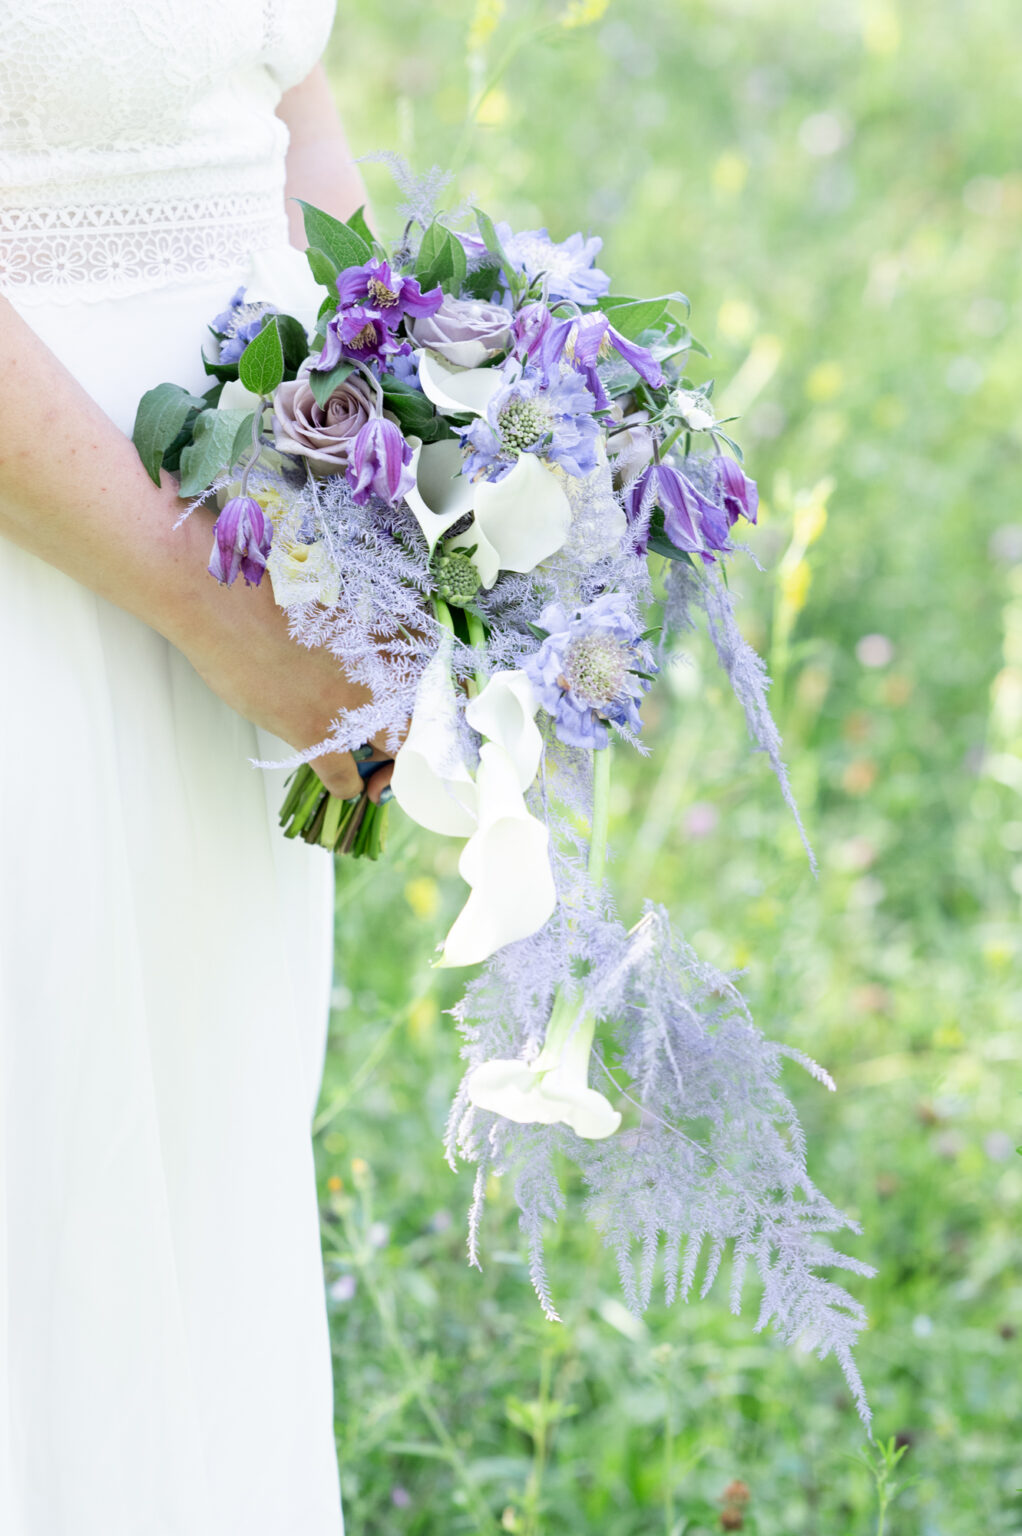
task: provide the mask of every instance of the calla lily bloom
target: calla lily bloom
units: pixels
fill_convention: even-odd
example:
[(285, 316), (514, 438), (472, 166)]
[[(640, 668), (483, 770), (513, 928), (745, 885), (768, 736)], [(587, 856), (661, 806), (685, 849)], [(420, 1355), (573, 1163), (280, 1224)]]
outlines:
[(445, 362), (433, 353), (423, 349), (419, 358), (419, 384), (425, 395), (439, 410), (450, 413), (483, 415), (493, 396), (503, 387), (505, 381), (500, 370), (493, 368), (457, 368)]
[(482, 745), (476, 780), (478, 795), (478, 825), (463, 849), (459, 862), (459, 872), (471, 888), (470, 896), (446, 938), (440, 965), (444, 967), (473, 965), (504, 946), (535, 933), (552, 916), (556, 903), (556, 890), (549, 862), (549, 833), (546, 825), (528, 812), (520, 785), (518, 766), (506, 747), (488, 740)]
[(445, 439), (425, 446), (412, 438), (413, 451), (409, 468), (415, 481), (405, 493), (405, 501), (418, 522), (425, 537), (431, 553), (442, 536), (456, 523), (472, 511), (476, 488), (461, 472), (464, 457), (456, 438)]
[(392, 785), (397, 801), (411, 818), (433, 831), (468, 838), (458, 867), (472, 892), (443, 945), (442, 967), (475, 964), (506, 944), (536, 932), (554, 911), (556, 894), (549, 858), (549, 836), (546, 826), (529, 813), (523, 795), (535, 778), (543, 744), (533, 718), (538, 706), (527, 676), (520, 672), (497, 673), (466, 709), (467, 722), (485, 737), (474, 778), (465, 761), (458, 731), (457, 706), (450, 670), (451, 641), (443, 642), (420, 683), (409, 733), (396, 758)]
[(528, 572), (563, 547), (571, 529), (572, 507), (557, 475), (534, 454), (524, 453), (500, 481), (467, 482), (473, 492), (474, 519), (469, 531), (451, 540), (451, 547), (475, 547), (472, 557), (484, 586), (492, 588), (501, 570)]
[(620, 1127), (621, 1116), (602, 1093), (588, 1086), (588, 1069), (595, 1022), (591, 1014), (578, 1018), (560, 997), (553, 1009), (544, 1046), (532, 1064), (520, 1060), (498, 1059), (479, 1064), (469, 1075), (467, 1087), (470, 1100), (476, 1107), (494, 1112), (517, 1123), (564, 1123), (585, 1139), (605, 1139)]

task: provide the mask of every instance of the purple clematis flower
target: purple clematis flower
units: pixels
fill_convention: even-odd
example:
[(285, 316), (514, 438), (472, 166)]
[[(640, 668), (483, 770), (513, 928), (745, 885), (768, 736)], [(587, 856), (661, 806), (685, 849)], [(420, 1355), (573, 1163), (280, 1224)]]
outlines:
[(601, 749), (609, 744), (611, 723), (637, 735), (642, 726), (638, 707), (650, 681), (640, 673), (655, 670), (648, 647), (642, 640), (628, 598), (622, 593), (605, 593), (585, 607), (570, 613), (556, 602), (546, 606), (539, 617), (539, 626), (549, 633), (537, 651), (523, 663), (540, 704), (554, 717), (556, 735), (567, 745)]
[(599, 378), (596, 365), (600, 355), (611, 349), (615, 351), (652, 387), (660, 387), (665, 380), (659, 363), (648, 350), (629, 340), (615, 329), (606, 315), (599, 312), (592, 312), (578, 318), (571, 351), (573, 366), (580, 372), (597, 401), (597, 409), (608, 409), (611, 403)]
[(700, 555), (708, 564), (715, 559), (714, 551), (725, 552), (731, 549), (728, 539), (729, 523), (724, 509), (704, 495), (681, 471), (667, 463), (652, 463), (636, 480), (625, 495), (625, 511), (644, 549), (648, 536), (648, 519), (642, 510), (656, 503), (664, 512), (664, 532), (677, 549)]
[(262, 578), (272, 540), (272, 521), (258, 502), (250, 496), (238, 496), (227, 500), (214, 525), (214, 543), (208, 570), (222, 584), (231, 585), (241, 572), (247, 584), (258, 586)]
[(395, 341), (385, 321), (372, 311), (359, 305), (336, 313), (327, 326), (323, 349), (314, 366), (318, 371), (329, 371), (345, 358), (369, 364), (376, 362), (382, 369), (388, 357), (411, 350), (408, 343)]
[(523, 307), (516, 316), (513, 331), (518, 356), (541, 370), (547, 382), (560, 377), (560, 367), (574, 323), (574, 318), (556, 319), (546, 304), (534, 302)]
[(363, 505), (371, 494), (393, 505), (402, 498), (414, 483), (414, 476), (408, 467), (412, 458), (412, 450), (395, 424), (386, 418), (374, 418), (364, 425), (355, 438), (347, 469), (347, 476), (356, 504)]
[(262, 302), (245, 303), (244, 297), (247, 290), (244, 285), (238, 288), (230, 300), (227, 309), (216, 316), (210, 323), (210, 329), (220, 337), (219, 355), (217, 361), (222, 364), (237, 362), (247, 345), (262, 329), (266, 315), (279, 312), (273, 304)]
[(440, 285), (423, 295), (416, 279), (395, 274), (387, 260), (373, 259), (363, 265), (346, 269), (338, 275), (336, 286), (342, 309), (358, 308), (373, 314), (393, 331), (404, 316), (422, 317), (434, 314), (442, 303), (444, 295)]
[(758, 491), (756, 482), (746, 477), (740, 466), (734, 459), (722, 454), (714, 458), (711, 465), (714, 487), (723, 504), (729, 527), (733, 527), (740, 515), (752, 524), (756, 524), (758, 509)]
[(520, 366), (512, 359), (502, 371), (506, 382), (490, 402), (486, 416), (478, 418), (462, 435), (462, 445), (471, 449), (462, 472), (471, 477), (500, 480), (511, 470), (521, 453), (535, 453), (555, 463), (572, 476), (585, 476), (597, 467), (596, 447), (601, 433), (592, 413), (596, 403), (580, 377), (570, 373), (549, 383), (538, 368)]

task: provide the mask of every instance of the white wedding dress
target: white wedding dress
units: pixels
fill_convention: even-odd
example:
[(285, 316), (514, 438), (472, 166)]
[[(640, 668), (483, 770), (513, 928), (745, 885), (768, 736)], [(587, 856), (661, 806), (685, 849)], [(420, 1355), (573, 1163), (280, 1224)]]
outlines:
[[(207, 689), (183, 658), (149, 628), (0, 538), (0, 1531), (5, 1536), (337, 1536), (341, 1529), (328, 1339), (309, 1126), (325, 1050), (332, 903), (331, 860), (285, 841), (274, 825), (281, 783), (249, 760), (279, 753)], [(205, 388), (198, 356), (207, 323), (240, 284), (309, 319), (317, 300), (303, 257), (288, 246), (282, 200), (286, 129), (273, 113), (280, 94), (314, 66), (331, 27), (331, 0), (0, 0), (0, 291), (122, 430), (130, 431), (139, 394), (162, 379)], [(38, 401), (38, 455), (61, 453), (64, 426)]]

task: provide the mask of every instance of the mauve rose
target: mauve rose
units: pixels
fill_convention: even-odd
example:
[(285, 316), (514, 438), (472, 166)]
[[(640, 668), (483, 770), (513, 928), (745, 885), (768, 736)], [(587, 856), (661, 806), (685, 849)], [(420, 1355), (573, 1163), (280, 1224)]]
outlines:
[(510, 347), (513, 314), (502, 306), (478, 300), (464, 300), (446, 296), (434, 314), (413, 320), (408, 327), (416, 343), (433, 351), (453, 366), (475, 368)]
[(372, 384), (357, 371), (336, 387), (323, 408), (317, 403), (308, 382), (309, 367), (304, 363), (295, 380), (280, 384), (273, 397), (273, 426), (275, 447), (282, 453), (305, 456), (312, 472), (319, 475), (339, 474), (346, 470), (355, 438), (366, 423), (381, 416)]

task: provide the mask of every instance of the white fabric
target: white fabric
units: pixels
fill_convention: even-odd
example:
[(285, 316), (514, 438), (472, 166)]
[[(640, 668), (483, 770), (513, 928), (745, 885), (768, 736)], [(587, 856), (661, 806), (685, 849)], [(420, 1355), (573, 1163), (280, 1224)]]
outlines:
[[(332, 1425), (331, 1371), (309, 1124), (324, 1053), (332, 919), (332, 862), (319, 851), (287, 843), (275, 828), (282, 776), (257, 772), (248, 760), (284, 754), (218, 700), (156, 632), (0, 538), (0, 1531), (9, 1536), (338, 1536), (342, 1526)], [(27, 198), (59, 225), (77, 172), (90, 164), (109, 204), (130, 213), (134, 191), (167, 176), (185, 198), (228, 197), (250, 177), (276, 189), (275, 234), (254, 259), (233, 260), (232, 233), (210, 216), (212, 275), (189, 267), (190, 231), (182, 231), (182, 280), (156, 287), (151, 270), (112, 293), (102, 272), (58, 295), (32, 255), (32, 283), (0, 282), (26, 320), (124, 431), (142, 390), (163, 379), (204, 387), (197, 351), (207, 322), (243, 280), (260, 296), (301, 311), (316, 303), (303, 257), (286, 246), (279, 194), (283, 135), (270, 117), (280, 88), (312, 67), (329, 23), (327, 0), (282, 0), (274, 6), (215, 1), (0, 0), (0, 205)], [(244, 170), (219, 86), (226, 80), (249, 134), (251, 170)], [(137, 249), (138, 225), (124, 218), (126, 248)], [(79, 244), (80, 221), (64, 231), (69, 247)]]

